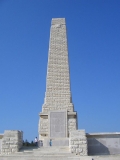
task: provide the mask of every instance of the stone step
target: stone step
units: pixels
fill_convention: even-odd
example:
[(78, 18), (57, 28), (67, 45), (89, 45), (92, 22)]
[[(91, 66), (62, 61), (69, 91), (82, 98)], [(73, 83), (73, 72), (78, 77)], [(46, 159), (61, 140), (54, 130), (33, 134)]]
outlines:
[(93, 160), (92, 157), (86, 156), (85, 157), (81, 156), (69, 156), (71, 157), (67, 156), (55, 156), (57, 155), (53, 156), (14, 156), (16, 155), (12, 156), (14, 155), (11, 155), (7, 156), (0, 156), (0, 160)]
[(51, 146), (53, 147), (43, 147), (39, 148), (35, 147), (24, 147), (20, 150), (21, 151), (13, 154), (1, 156), (0, 155), (0, 160), (92, 160), (92, 158), (88, 156), (82, 157), (84, 156), (80, 156), (70, 153), (68, 145), (67, 147), (63, 146), (55, 147)]
[[(34, 150), (32, 151), (36, 153), (39, 152), (50, 152), (63, 153), (70, 153), (69, 149), (64, 150), (66, 149), (46, 149), (48, 150), (44, 149), (40, 149), (38, 150)], [(26, 151), (25, 150), (25, 152), (26, 152)]]
[(18, 156), (14, 155), (2, 156), (0, 154), (0, 160), (120, 160), (120, 155), (106, 155), (102, 156), (104, 155), (98, 156), (70, 156), (72, 157), (68, 156), (30, 156), (32, 155), (26, 156)]
[[(38, 155), (42, 156), (51, 155), (49, 156), (54, 155), (59, 155), (62, 156), (60, 155), (68, 156), (72, 156), (73, 154), (69, 152), (63, 151), (56, 151), (58, 152), (51, 150), (53, 151), (27, 151), (14, 153), (14, 155)], [(75, 155), (75, 154), (74, 153), (74, 155)]]
[(35, 156), (33, 155), (39, 156), (37, 155), (42, 156), (50, 156), (55, 155), (59, 156), (57, 155), (62, 156), (70, 156), (74, 154), (71, 154), (68, 147), (56, 147), (58, 148), (54, 147), (48, 147), (34, 148), (30, 147), (29, 149), (29, 146), (26, 150), (26, 148), (21, 149), (20, 152), (14, 153), (14, 155), (19, 155), (17, 156), (22, 155), (24, 155), (29, 156), (27, 155)]
[(69, 148), (67, 147), (56, 147), (58, 148), (54, 147), (43, 147), (39, 148), (26, 148), (28, 149), (24, 148), (19, 151), (22, 152), (36, 152), (34, 153), (41, 152), (46, 153), (50, 152), (63, 153), (70, 153)]

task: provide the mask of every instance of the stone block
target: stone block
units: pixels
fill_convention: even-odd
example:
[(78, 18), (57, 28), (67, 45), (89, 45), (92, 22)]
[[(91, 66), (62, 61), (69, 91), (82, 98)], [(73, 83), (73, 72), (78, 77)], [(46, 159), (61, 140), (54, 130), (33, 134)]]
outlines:
[(81, 155), (87, 155), (88, 154), (87, 151), (87, 140), (85, 132), (85, 130), (78, 130), (74, 131), (71, 131), (70, 134), (69, 142), (70, 146), (71, 153), (75, 153)]
[(23, 136), (23, 132), (22, 131), (10, 130), (6, 130), (4, 133), (2, 141), (1, 150), (1, 154), (9, 154), (13, 152), (17, 152), (22, 146), (23, 138), (22, 140)]

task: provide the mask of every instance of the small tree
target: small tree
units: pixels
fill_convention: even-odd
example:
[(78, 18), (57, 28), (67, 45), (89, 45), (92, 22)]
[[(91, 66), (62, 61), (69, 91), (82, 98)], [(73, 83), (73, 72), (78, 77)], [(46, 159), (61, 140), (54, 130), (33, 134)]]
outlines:
[(25, 145), (25, 146), (29, 146), (29, 143), (26, 138)]
[(34, 146), (34, 144), (32, 140), (31, 142), (31, 146)]

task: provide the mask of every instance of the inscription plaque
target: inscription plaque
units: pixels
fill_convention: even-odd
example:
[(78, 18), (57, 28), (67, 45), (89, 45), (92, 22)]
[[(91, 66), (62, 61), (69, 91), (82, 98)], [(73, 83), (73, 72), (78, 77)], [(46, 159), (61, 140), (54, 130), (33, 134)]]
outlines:
[(66, 121), (66, 111), (51, 111), (49, 115), (49, 120), (50, 124), (49, 122), (50, 128), (50, 137), (58, 138), (62, 138), (66, 137), (66, 130), (67, 132), (66, 126), (67, 128)]

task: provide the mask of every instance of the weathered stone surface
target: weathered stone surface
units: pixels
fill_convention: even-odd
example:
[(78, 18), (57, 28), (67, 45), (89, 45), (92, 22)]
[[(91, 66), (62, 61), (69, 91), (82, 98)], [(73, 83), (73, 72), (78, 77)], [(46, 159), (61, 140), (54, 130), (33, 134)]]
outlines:
[(5, 130), (2, 140), (1, 147), (1, 154), (6, 155), (10, 154), (14, 152), (18, 152), (21, 147), (22, 147), (23, 139), (23, 133), (22, 131), (12, 130)]
[(88, 155), (87, 142), (87, 140), (85, 130), (74, 130), (76, 131), (72, 131), (70, 132), (69, 145), (71, 153), (77, 153), (75, 154), (80, 155), (83, 156)]
[[(68, 112), (75, 113), (72, 101), (71, 93), (70, 88), (70, 78), (69, 71), (68, 52), (67, 42), (66, 27), (65, 18), (54, 18), (56, 19), (52, 19), (50, 33), (49, 51), (48, 64), (47, 73), (46, 86), (46, 90), (45, 94), (44, 103), (42, 107), (42, 114), (45, 113), (48, 115), (42, 115), (40, 118), (38, 129), (39, 133), (39, 139), (43, 139), (45, 138), (50, 137), (49, 132), (50, 125), (47, 119), (48, 119), (49, 112), (54, 111), (60, 111), (65, 110)], [(72, 115), (72, 116), (67, 114), (67, 134), (69, 137), (69, 132), (73, 130), (77, 129), (77, 120), (76, 115)]]
[(50, 110), (61, 110), (66, 109), (70, 111), (73, 111), (73, 105), (71, 102), (70, 82), (69, 75), (68, 53), (67, 44), (66, 30), (65, 19), (63, 18), (59, 18), (57, 19), (52, 19), (51, 29), (50, 34), (49, 53), (48, 63), (46, 88), (45, 101), (43, 107), (43, 112), (47, 112)]
[(76, 130), (77, 126), (76, 128), (77, 120), (74, 116), (70, 116), (69, 118), (68, 116), (68, 133), (70, 133), (72, 131)]
[(41, 135), (42, 133), (46, 133), (47, 135), (48, 131), (48, 116), (47, 119), (44, 115), (44, 117), (40, 119), (40, 124), (39, 122), (40, 127), (39, 125), (40, 131)]

